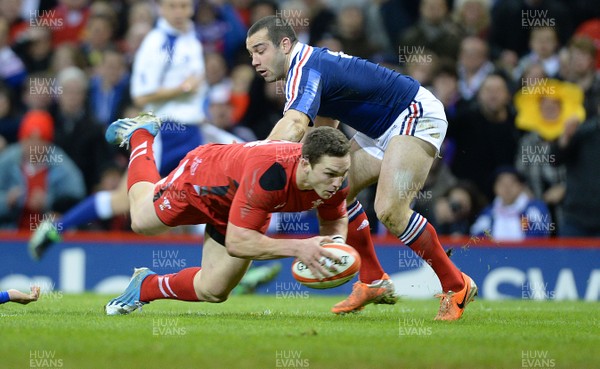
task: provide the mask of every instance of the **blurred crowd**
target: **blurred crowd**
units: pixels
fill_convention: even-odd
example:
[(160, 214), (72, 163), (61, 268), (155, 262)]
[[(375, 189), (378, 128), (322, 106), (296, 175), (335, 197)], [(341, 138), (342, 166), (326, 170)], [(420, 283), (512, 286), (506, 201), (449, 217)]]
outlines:
[[(577, 236), (600, 237), (600, 139), (600, 6), (593, 0), (195, 0), (194, 32), (202, 44), (208, 90), (203, 106), (206, 118), (202, 125), (213, 125), (244, 140), (264, 139), (281, 116), (285, 99), (283, 82), (268, 84), (253, 71), (245, 44), (246, 31), (253, 22), (267, 15), (280, 15), (295, 28), (301, 42), (365, 58), (415, 78), (443, 103), (450, 124), (440, 159), (435, 162), (427, 182), (415, 200), (414, 207), (432, 222), (440, 234), (481, 236), (501, 240), (518, 240), (529, 237)], [(156, 1), (2, 0), (0, 4), (0, 228), (31, 229), (31, 214), (36, 214), (63, 213), (87, 195), (116, 188), (127, 165), (126, 152), (109, 147), (103, 139), (106, 126), (119, 117), (134, 117), (141, 109), (130, 96), (130, 75), (135, 54), (147, 34), (156, 26), (159, 13)], [(372, 210), (373, 189), (362, 194), (364, 208), (370, 209), (374, 233), (378, 224)], [(127, 220), (114, 219), (96, 227), (127, 230)], [(342, 129), (350, 136), (353, 132), (342, 124)]]

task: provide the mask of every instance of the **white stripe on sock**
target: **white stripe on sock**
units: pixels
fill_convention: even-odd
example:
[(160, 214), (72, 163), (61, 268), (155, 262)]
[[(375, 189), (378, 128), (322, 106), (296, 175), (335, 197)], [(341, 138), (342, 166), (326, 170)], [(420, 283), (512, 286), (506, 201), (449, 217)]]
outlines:
[(164, 277), (163, 276), (159, 276), (158, 279), (158, 285), (159, 289), (163, 295), (163, 296), (168, 298), (171, 297), (170, 295), (166, 293), (162, 285)]
[(170, 286), (169, 281), (169, 277), (165, 277), (164, 279), (165, 283), (166, 286), (169, 291), (173, 296), (177, 298), (178, 297), (174, 292)]
[(147, 153), (147, 149), (143, 149), (145, 150), (141, 151), (135, 155), (130, 158), (128, 167), (130, 166), (134, 159), (142, 155), (148, 154)]

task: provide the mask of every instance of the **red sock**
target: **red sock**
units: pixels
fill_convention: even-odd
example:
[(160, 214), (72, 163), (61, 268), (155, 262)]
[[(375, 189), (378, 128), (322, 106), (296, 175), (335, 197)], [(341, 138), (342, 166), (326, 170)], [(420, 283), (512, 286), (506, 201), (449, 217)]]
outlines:
[(154, 141), (154, 136), (144, 129), (139, 129), (133, 133), (130, 139), (130, 144), (131, 150), (128, 173), (127, 185), (128, 191), (134, 183), (142, 182), (147, 182), (156, 183), (161, 179), (155, 163), (152, 145)]
[(422, 216), (418, 213), (414, 212), (405, 231), (399, 236), (400, 240), (408, 246), (418, 255), (430, 265), (440, 280), (444, 292), (452, 291), (457, 292), (464, 288), (464, 281), (461, 273), (455, 265), (450, 260), (439, 241), (437, 234), (433, 226)]
[(369, 222), (360, 202), (356, 201), (348, 207), (348, 215), (349, 219), (347, 243), (356, 249), (361, 258), (361, 265), (359, 273), (359, 278), (361, 282), (369, 284), (376, 280), (380, 279), (385, 273), (378, 260), (371, 237)]
[(159, 275), (154, 274), (146, 277), (142, 283), (141, 288), (140, 300), (146, 302), (153, 301), (159, 299), (174, 299), (184, 301), (199, 301), (194, 288), (194, 277), (201, 268), (199, 267), (193, 267), (184, 269), (175, 274)]

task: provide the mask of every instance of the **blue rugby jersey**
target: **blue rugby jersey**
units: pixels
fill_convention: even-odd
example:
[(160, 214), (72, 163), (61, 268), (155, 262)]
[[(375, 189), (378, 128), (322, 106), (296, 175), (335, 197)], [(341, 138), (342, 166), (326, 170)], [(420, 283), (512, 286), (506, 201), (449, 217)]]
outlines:
[(363, 59), (297, 42), (292, 53), (286, 84), (286, 104), (284, 110), (294, 109), (305, 114), (313, 121), (317, 115), (337, 119), (372, 138), (378, 138), (412, 102), (420, 86), (416, 80)]

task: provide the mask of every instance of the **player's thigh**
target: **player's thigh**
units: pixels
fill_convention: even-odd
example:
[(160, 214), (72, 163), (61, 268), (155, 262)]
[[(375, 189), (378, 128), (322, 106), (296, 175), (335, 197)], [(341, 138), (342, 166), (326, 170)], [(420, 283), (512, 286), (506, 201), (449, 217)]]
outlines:
[(351, 146), (350, 150), (351, 156), (351, 165), (348, 176), (350, 191), (347, 198), (349, 202), (353, 201), (360, 191), (377, 181), (381, 168), (382, 163), (381, 160), (372, 155), (353, 138), (351, 141)]
[(198, 296), (201, 300), (214, 301), (220, 301), (225, 300), (233, 288), (237, 285), (244, 275), (251, 264), (251, 260), (233, 257), (228, 254), (226, 247), (215, 240), (205, 231), (205, 241), (203, 246), (202, 261), (202, 268), (201, 272), (194, 282), (195, 289)]
[(161, 221), (156, 212), (156, 209), (153, 198), (155, 185), (153, 183), (145, 182), (140, 182), (135, 184), (131, 187), (129, 195), (130, 202), (131, 225), (133, 230), (137, 233), (148, 235), (160, 234), (170, 228)]
[(416, 137), (404, 135), (397, 135), (391, 139), (385, 152), (383, 160), (376, 194), (375, 207), (378, 214), (385, 211), (392, 211), (403, 217), (410, 214), (410, 203), (424, 184), (436, 154), (436, 148), (431, 144)]

